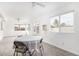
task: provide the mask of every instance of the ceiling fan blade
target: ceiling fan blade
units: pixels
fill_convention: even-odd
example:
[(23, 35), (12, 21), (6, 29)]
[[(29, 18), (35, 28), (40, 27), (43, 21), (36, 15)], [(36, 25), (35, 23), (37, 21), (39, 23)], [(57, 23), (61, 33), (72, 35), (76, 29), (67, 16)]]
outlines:
[(40, 6), (45, 7), (45, 5), (41, 3), (37, 3), (39, 2), (35, 3)]
[(33, 7), (37, 5), (43, 7), (45, 7), (45, 5), (41, 3), (36, 2), (32, 2), (32, 5)]

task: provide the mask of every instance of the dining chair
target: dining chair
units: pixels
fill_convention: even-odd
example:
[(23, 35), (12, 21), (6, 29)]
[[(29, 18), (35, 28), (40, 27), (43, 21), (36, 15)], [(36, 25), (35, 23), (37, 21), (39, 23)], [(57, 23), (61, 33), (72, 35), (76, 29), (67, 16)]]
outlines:
[(39, 44), (39, 48), (41, 55), (42, 57), (44, 53), (43, 41), (43, 38), (42, 37)]
[[(43, 56), (44, 54), (44, 50), (43, 43), (43, 39), (39, 39), (41, 40), (36, 43), (38, 44), (33, 44), (36, 42), (31, 42), (31, 52), (33, 56), (34, 52), (37, 57), (39, 55), (37, 55), (39, 51), (40, 53), (40, 55)], [(35, 47), (33, 46), (38, 45)], [(32, 47), (33, 47), (33, 48), (32, 49)]]
[(27, 51), (31, 57), (31, 52), (29, 50), (28, 46), (22, 42), (18, 41), (14, 41), (14, 56), (18, 56), (18, 53), (21, 53), (23, 57), (24, 55), (25, 57), (26, 53)]

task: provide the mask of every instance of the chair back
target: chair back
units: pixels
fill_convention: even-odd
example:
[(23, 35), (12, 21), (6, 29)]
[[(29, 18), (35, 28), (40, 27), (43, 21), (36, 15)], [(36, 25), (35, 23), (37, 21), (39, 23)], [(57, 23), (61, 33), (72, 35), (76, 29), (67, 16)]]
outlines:
[(44, 38), (41, 38), (40, 43), (42, 43), (43, 39)]
[(26, 46), (23, 42), (18, 41), (14, 41), (14, 44), (16, 48), (20, 47), (21, 45), (21, 47)]

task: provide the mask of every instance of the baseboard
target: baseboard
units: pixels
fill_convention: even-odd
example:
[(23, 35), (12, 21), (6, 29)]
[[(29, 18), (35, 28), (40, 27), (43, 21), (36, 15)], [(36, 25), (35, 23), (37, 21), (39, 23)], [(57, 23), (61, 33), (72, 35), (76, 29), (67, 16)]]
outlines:
[(60, 47), (54, 44), (52, 44), (49, 42), (44, 40), (44, 42), (50, 45), (52, 45), (60, 49), (62, 49), (71, 53), (77, 56), (79, 56), (79, 54), (68, 50)]

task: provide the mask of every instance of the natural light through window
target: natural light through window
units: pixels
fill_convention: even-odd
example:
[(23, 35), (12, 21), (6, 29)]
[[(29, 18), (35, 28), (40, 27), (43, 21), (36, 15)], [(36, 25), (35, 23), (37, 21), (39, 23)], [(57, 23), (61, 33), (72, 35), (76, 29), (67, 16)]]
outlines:
[(54, 32), (61, 32), (70, 33), (74, 32), (74, 26), (73, 28), (74, 24), (74, 12), (70, 12), (68, 13), (54, 17), (51, 18), (51, 31)]
[(54, 17), (50, 20), (52, 20), (51, 23), (51, 31), (54, 32), (59, 32), (59, 16), (55, 16), (57, 17)]
[(73, 32), (73, 28), (74, 30), (73, 26), (74, 24), (73, 23), (73, 19), (74, 15), (73, 17), (73, 12), (69, 13), (68, 13), (60, 16), (60, 22), (61, 32)]

